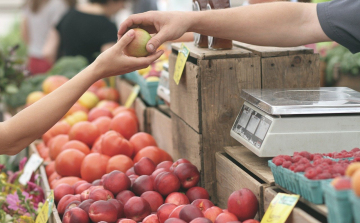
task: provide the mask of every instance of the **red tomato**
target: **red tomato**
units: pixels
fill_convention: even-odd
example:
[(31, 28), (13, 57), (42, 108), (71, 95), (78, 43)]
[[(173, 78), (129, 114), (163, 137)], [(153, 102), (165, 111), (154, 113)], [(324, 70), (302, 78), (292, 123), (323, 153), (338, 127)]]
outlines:
[(138, 125), (137, 121), (130, 112), (122, 112), (113, 118), (110, 125), (110, 129), (114, 130), (118, 132), (122, 135), (127, 139), (129, 140), (134, 134), (138, 132)]
[(99, 130), (101, 134), (103, 134), (110, 130), (110, 128), (111, 118), (107, 117), (100, 117), (95, 120), (91, 122), (96, 125)]
[(118, 170), (124, 173), (134, 165), (132, 159), (125, 155), (118, 155), (111, 157), (108, 162), (106, 172), (109, 173), (113, 171), (114, 170)]
[(163, 159), (162, 161), (163, 155), (159, 148), (154, 146), (148, 146), (139, 151), (133, 159), (134, 163), (138, 162), (142, 157), (146, 157), (152, 160), (156, 165), (163, 161)]
[(89, 113), (88, 114), (88, 121), (92, 122), (93, 121), (97, 119), (98, 118), (103, 117), (107, 117), (112, 118), (113, 116), (111, 112), (107, 109), (103, 108), (99, 108), (95, 107), (96, 108), (91, 109)]
[(100, 179), (105, 173), (106, 175), (106, 170), (107, 164), (110, 158), (109, 156), (97, 153), (92, 153), (88, 155), (84, 158), (84, 159), (81, 166), (81, 175), (83, 179), (91, 183), (95, 180)]
[(85, 154), (82, 152), (76, 149), (67, 149), (63, 151), (57, 156), (57, 157), (55, 161), (55, 166), (56, 172), (60, 174), (62, 176), (74, 176), (78, 177), (82, 176), (80, 174), (81, 164), (84, 158), (85, 158)]
[(84, 143), (80, 141), (76, 140), (71, 140), (64, 144), (61, 150), (63, 151), (67, 149), (76, 149), (82, 152), (86, 155), (90, 153), (90, 148)]
[(116, 131), (109, 131), (103, 135), (101, 143), (101, 153), (110, 156), (118, 155), (122, 154), (131, 157), (133, 154), (133, 148), (130, 142), (128, 141)]
[(74, 125), (70, 130), (69, 135), (69, 139), (72, 140), (78, 140), (82, 142), (83, 142), (89, 146), (92, 146), (96, 139), (100, 136), (100, 132), (95, 125), (90, 122), (86, 121), (82, 121), (84, 122), (79, 122)]
[(134, 154), (136, 154), (142, 149), (148, 146), (157, 146), (157, 144), (155, 140), (150, 134), (143, 132), (138, 132), (130, 138), (129, 142), (133, 145), (134, 149)]
[(50, 142), (52, 143), (49, 143), (49, 155), (52, 160), (55, 160), (58, 155), (62, 150), (63, 145), (69, 141), (69, 136), (67, 135), (62, 134), (55, 136)]

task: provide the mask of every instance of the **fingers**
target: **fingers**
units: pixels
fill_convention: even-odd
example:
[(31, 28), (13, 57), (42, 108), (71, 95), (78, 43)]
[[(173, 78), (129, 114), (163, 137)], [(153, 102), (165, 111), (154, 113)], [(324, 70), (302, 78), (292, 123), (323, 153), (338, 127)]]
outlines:
[(118, 42), (117, 41), (116, 46), (119, 50), (123, 50), (134, 38), (135, 34), (134, 30), (129, 30), (126, 34), (122, 36)]
[(134, 66), (143, 68), (148, 66), (159, 58), (164, 52), (162, 49), (161, 51), (159, 51), (146, 57), (134, 58), (133, 59), (132, 63)]
[(146, 47), (147, 51), (151, 53), (155, 52), (157, 48), (165, 42), (171, 40), (172, 40), (169, 35), (169, 31), (165, 29), (161, 29), (160, 31), (149, 40)]

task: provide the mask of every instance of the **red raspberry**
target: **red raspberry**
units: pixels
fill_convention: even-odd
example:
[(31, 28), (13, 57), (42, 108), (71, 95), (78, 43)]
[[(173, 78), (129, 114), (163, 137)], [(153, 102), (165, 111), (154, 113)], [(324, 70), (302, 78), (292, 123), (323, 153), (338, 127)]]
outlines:
[(293, 157), (296, 156), (300, 155), (299, 154), (299, 152), (294, 152)]
[(304, 172), (306, 168), (307, 167), (303, 164), (299, 164), (295, 169), (294, 172)]
[(283, 162), (282, 166), (283, 168), (287, 168), (288, 169), (292, 164), (292, 162), (290, 161), (286, 161), (284, 162)]
[(350, 151), (354, 153), (356, 152), (360, 152), (360, 148), (355, 148)]
[(311, 154), (310, 153), (306, 151), (303, 151), (298, 154), (308, 159), (309, 160), (311, 160)]
[(293, 155), (292, 162), (295, 163), (296, 163), (304, 157), (297, 155), (295, 155), (294, 157)]
[(318, 176), (319, 179), (331, 179), (332, 177), (333, 176), (329, 173), (325, 173), (327, 172), (324, 173), (324, 172), (320, 174)]
[(351, 162), (360, 162), (360, 155), (359, 157), (355, 157), (353, 161)]
[(292, 164), (289, 168), (289, 170), (294, 171), (297, 166), (298, 165)]
[(305, 172), (305, 177), (307, 177), (309, 179), (314, 179), (317, 175), (318, 174), (315, 168), (308, 168)]
[(292, 160), (291, 156), (285, 155), (282, 157), (287, 161), (292, 161)]
[(356, 152), (352, 155), (355, 157), (360, 157), (360, 151)]
[(310, 162), (311, 161), (306, 158), (301, 158), (298, 162), (298, 163), (303, 164), (309, 164)]
[(285, 160), (283, 158), (279, 158), (275, 159), (274, 157), (273, 161), (276, 166), (278, 166), (282, 165), (282, 164)]

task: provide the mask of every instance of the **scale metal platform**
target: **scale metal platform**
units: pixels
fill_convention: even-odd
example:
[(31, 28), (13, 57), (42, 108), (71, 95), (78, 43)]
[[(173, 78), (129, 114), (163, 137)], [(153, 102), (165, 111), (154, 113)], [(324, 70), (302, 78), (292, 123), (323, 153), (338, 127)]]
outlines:
[(260, 157), (273, 157), (279, 155), (291, 155), (297, 151), (308, 151), (314, 153), (322, 153), (349, 150), (360, 146), (360, 93), (349, 88), (343, 87), (329, 87), (325, 88), (297, 89), (260, 89), (242, 90), (241, 96), (245, 101), (237, 118), (230, 132), (231, 136)]

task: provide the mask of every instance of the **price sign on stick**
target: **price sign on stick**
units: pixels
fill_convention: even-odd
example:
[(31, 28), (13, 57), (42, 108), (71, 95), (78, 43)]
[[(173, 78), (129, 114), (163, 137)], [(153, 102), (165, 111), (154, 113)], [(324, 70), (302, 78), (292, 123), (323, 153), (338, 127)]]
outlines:
[(174, 79), (177, 85), (179, 84), (184, 68), (188, 57), (190, 52), (188, 48), (183, 44), (182, 43), (181, 48), (178, 52), (178, 56), (176, 61), (174, 75)]
[(275, 197), (271, 202), (261, 222), (262, 223), (285, 223), (285, 222), (291, 213), (299, 199), (300, 195), (293, 195), (281, 193), (278, 193)]
[(132, 92), (128, 98), (124, 106), (127, 108), (130, 108), (135, 100), (137, 96), (138, 95), (140, 90), (140, 86), (139, 85), (135, 85), (133, 88)]
[(54, 194), (52, 189), (49, 195), (41, 209), (36, 219), (36, 223), (46, 223), (48, 220), (51, 214), (54, 202)]

